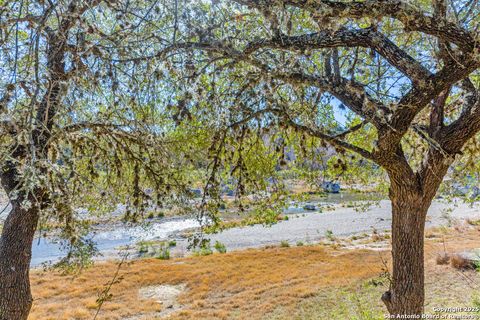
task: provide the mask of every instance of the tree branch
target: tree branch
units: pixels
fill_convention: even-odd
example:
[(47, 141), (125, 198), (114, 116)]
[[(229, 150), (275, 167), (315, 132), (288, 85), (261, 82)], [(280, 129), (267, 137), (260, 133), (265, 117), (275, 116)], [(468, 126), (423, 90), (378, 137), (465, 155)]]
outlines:
[(381, 33), (375, 31), (371, 28), (363, 29), (350, 29), (342, 28), (336, 31), (334, 30), (324, 30), (319, 32), (297, 36), (287, 36), (283, 35), (269, 39), (260, 40), (249, 43), (244, 50), (244, 54), (250, 54), (259, 49), (264, 48), (281, 49), (299, 51), (303, 51), (312, 49), (346, 47), (350, 48), (357, 47), (371, 48), (377, 52), (396, 68), (417, 84), (428, 79), (432, 73)]
[(475, 57), (465, 58), (461, 66), (456, 63), (448, 64), (440, 71), (429, 78), (426, 82), (420, 86), (415, 86), (399, 101), (398, 106), (392, 116), (387, 129), (379, 134), (379, 138), (378, 145), (381, 152), (389, 152), (394, 150), (403, 136), (407, 131), (417, 114), (423, 109), (434, 99), (451, 86), (459, 81), (466, 78), (472, 72), (480, 66), (480, 61), (477, 61)]
[(392, 112), (380, 102), (376, 100), (367, 93), (363, 85), (344, 78), (339, 79), (337, 82), (317, 76), (304, 74), (299, 72), (286, 73), (276, 72), (270, 72), (271, 77), (293, 84), (301, 84), (313, 86), (330, 93), (338, 99), (354, 112), (363, 118), (364, 118), (379, 128), (385, 126), (385, 117), (389, 115)]
[[(326, 19), (356, 18), (358, 19), (367, 17), (374, 18), (390, 17), (402, 22), (406, 31), (416, 31), (428, 34), (456, 44), (462, 51), (471, 51), (475, 48), (476, 40), (478, 37), (446, 19), (428, 16), (413, 6), (403, 1), (395, 0), (388, 0), (382, 1), (374, 0), (345, 2), (326, 0), (283, 0), (283, 4), (301, 8), (317, 14)], [(271, 6), (276, 1), (270, 0), (237, 0), (237, 2), (256, 8), (267, 5)]]
[(252, 58), (250, 54), (254, 50), (252, 46), (244, 52), (227, 47), (221, 43), (198, 43), (191, 42), (187, 43), (178, 43), (166, 49), (160, 53), (158, 55), (178, 49), (195, 49), (218, 53), (224, 55), (226, 59), (232, 59), (236, 62), (242, 61), (250, 64), (258, 68), (270, 77), (292, 84), (304, 84), (312, 86), (328, 92), (344, 103), (347, 107), (360, 116), (368, 120), (378, 127), (385, 126), (385, 118), (391, 114), (391, 110), (384, 105), (379, 101), (370, 96), (366, 91), (363, 85), (354, 81), (339, 77), (338, 79), (328, 78), (323, 78), (318, 76), (305, 74), (300, 72), (292, 72), (288, 73), (275, 71), (267, 65), (256, 59)]
[(362, 122), (358, 124), (353, 126), (346, 130), (334, 136), (334, 138), (338, 139), (342, 139), (346, 137), (348, 135), (359, 130), (365, 126), (368, 122), (369, 121), (362, 121)]
[(333, 136), (328, 135), (320, 131), (297, 123), (291, 119), (287, 118), (287, 122), (290, 126), (307, 133), (312, 136), (322, 139), (330, 143), (335, 146), (343, 148), (357, 153), (363, 157), (367, 159), (371, 160), (375, 162), (376, 160), (372, 153), (364, 149), (344, 141)]

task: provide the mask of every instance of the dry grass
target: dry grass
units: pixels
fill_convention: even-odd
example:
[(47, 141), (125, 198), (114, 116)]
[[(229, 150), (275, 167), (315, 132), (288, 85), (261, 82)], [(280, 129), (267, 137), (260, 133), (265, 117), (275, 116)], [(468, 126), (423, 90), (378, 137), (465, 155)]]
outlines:
[[(136, 314), (157, 312), (162, 309), (162, 305), (139, 299), (138, 290), (143, 287), (158, 284), (186, 284), (188, 289), (178, 300), (186, 307), (174, 317), (180, 319), (231, 319), (236, 313), (246, 318), (258, 318), (259, 315), (271, 312), (277, 305), (292, 306), (300, 300), (315, 294), (320, 288), (335, 285), (346, 285), (355, 281), (372, 277), (380, 272), (379, 253), (366, 251), (348, 252), (334, 252), (330, 249), (317, 246), (252, 250), (201, 257), (194, 257), (167, 261), (153, 260), (143, 260), (132, 262), (122, 268), (121, 273), (124, 279), (112, 287), (113, 299), (105, 304), (101, 314), (103, 319), (121, 319)], [(33, 272), (32, 279), (33, 293), (35, 300), (30, 319), (91, 319), (96, 307), (96, 298), (105, 285), (111, 278), (115, 269), (114, 263), (100, 263), (75, 278), (54, 273)]]
[(472, 261), (465, 258), (460, 255), (456, 254), (451, 257), (451, 266), (457, 269), (463, 270), (468, 269), (473, 269), (476, 267), (475, 266)]
[[(99, 319), (127, 319), (131, 316), (144, 314), (147, 319), (153, 319), (165, 306), (150, 300), (143, 300), (138, 294), (139, 289), (148, 286), (166, 284), (176, 285), (185, 284), (187, 289), (179, 298), (179, 303), (183, 305), (183, 309), (172, 314), (169, 319), (315, 319), (304, 313), (319, 314), (321, 319), (330, 316), (319, 312), (335, 308), (336, 303), (335, 294), (342, 295), (342, 289), (378, 276), (383, 266), (381, 260), (389, 257), (390, 253), (366, 250), (338, 250), (318, 245), (285, 248), (272, 248), (260, 250), (250, 250), (200, 257), (193, 257), (164, 261), (152, 259), (135, 261), (122, 266), (120, 275), (124, 278), (112, 288), (112, 299), (104, 304)], [(36, 271), (32, 272), (32, 289), (35, 300), (30, 319), (92, 319), (95, 312), (98, 294), (112, 278), (116, 267), (115, 262), (100, 263), (77, 276), (63, 276), (57, 273)], [(443, 230), (426, 242), (427, 293), (431, 293), (427, 304), (432, 304), (439, 296), (454, 299), (471, 299), (465, 292), (465, 284), (456, 291), (456, 286), (462, 286), (465, 276), (471, 280), (477, 275), (472, 271), (461, 272), (447, 265), (436, 265), (436, 253), (444, 251), (444, 240), (449, 253), (480, 246), (480, 239), (478, 230), (460, 231), (450, 230), (447, 235)], [(450, 294), (446, 295), (437, 286), (443, 283), (455, 283), (455, 286), (449, 285)], [(378, 299), (373, 304), (381, 311), (382, 306)], [(380, 287), (374, 291), (375, 295), (384, 289)], [(321, 298), (327, 291), (330, 298)], [(318, 309), (307, 309), (312, 306)], [(324, 301), (319, 305), (318, 300)]]
[(448, 254), (444, 253), (438, 253), (436, 259), (436, 263), (439, 265), (445, 265), (449, 263), (450, 261), (450, 256)]

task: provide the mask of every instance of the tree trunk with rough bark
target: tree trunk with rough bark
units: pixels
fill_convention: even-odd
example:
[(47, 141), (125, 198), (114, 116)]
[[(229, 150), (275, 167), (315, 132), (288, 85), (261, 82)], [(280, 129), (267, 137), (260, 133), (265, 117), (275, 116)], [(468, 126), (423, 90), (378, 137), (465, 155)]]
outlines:
[[(442, 180), (439, 178), (425, 185), (418, 175), (406, 171), (400, 174), (390, 172), (391, 184), (389, 194), (392, 207), (392, 280), (389, 291), (385, 292), (382, 297), (390, 314), (398, 317), (400, 315), (404, 316), (421, 315), (424, 309), (424, 233), (427, 211)], [(443, 168), (437, 172), (439, 177), (443, 177), (447, 170)]]
[(390, 313), (394, 315), (400, 314), (405, 315), (421, 314), (423, 310), (424, 298), (424, 234), (425, 218), (427, 209), (417, 196), (399, 197), (392, 195), (392, 249), (393, 267), (392, 282), (390, 291), (383, 296), (385, 302)]
[(0, 320), (20, 320), (27, 319), (32, 303), (32, 297), (30, 289), (29, 277), (29, 273), (32, 249), (32, 243), (39, 216), (37, 207), (33, 207), (27, 210), (23, 209), (19, 202), (13, 202), (11, 211), (5, 222), (0, 240)]
[[(41, 185), (27, 191), (22, 188), (23, 182), (18, 170), (16, 161), (8, 161), (0, 171), (1, 185), (9, 196), (19, 193), (12, 202), (12, 209), (5, 222), (0, 240), (0, 320), (18, 320), (27, 319), (32, 303), (32, 297), (30, 289), (29, 274), (33, 240), (40, 214), (40, 210), (48, 205), (48, 196)], [(56, 114), (61, 99), (62, 83), (68, 79), (65, 70), (65, 48), (68, 38), (67, 34), (73, 23), (72, 19), (78, 3), (73, 0), (68, 8), (71, 15), (62, 21), (59, 32), (47, 31), (47, 55), (49, 79), (46, 92), (37, 107), (36, 114), (36, 126), (32, 133), (32, 146), (27, 146), (20, 144), (14, 144), (11, 149), (11, 158), (18, 161), (26, 159), (33, 146), (33, 155), (39, 163), (41, 159), (48, 162), (48, 143), (53, 125), (53, 120)], [(32, 207), (28, 209), (23, 208), (22, 204), (26, 198)], [(38, 172), (46, 174), (45, 167), (39, 167)]]

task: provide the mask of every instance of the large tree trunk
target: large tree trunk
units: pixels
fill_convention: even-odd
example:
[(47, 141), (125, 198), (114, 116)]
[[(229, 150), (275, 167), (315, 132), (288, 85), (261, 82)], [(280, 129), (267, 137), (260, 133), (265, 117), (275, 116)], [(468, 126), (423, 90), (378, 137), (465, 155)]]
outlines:
[[(29, 272), (33, 240), (39, 218), (40, 208), (44, 209), (48, 203), (45, 191), (39, 186), (28, 191), (21, 191), (22, 181), (15, 161), (9, 161), (1, 168), (0, 177), (2, 186), (9, 196), (20, 193), (12, 202), (12, 209), (5, 222), (0, 240), (0, 320), (18, 320), (27, 319), (32, 303), (32, 297), (30, 289)], [(12, 146), (10, 158), (18, 160), (27, 158), (28, 153), (31, 152), (30, 147), (34, 147), (34, 153), (37, 160), (48, 160), (48, 141), (51, 136), (53, 122), (61, 96), (60, 94), (63, 81), (67, 79), (65, 71), (65, 48), (67, 41), (67, 33), (74, 20), (68, 19), (61, 22), (62, 29), (55, 33), (48, 32), (47, 61), (50, 77), (47, 90), (38, 106), (36, 118), (37, 124), (32, 133), (33, 139), (33, 145), (28, 147), (20, 144)], [(69, 7), (71, 17), (75, 16), (76, 3), (74, 0)], [(22, 203), (26, 198), (31, 205), (29, 209), (22, 208)], [(39, 167), (39, 172), (45, 173), (45, 167)]]
[(392, 205), (392, 256), (393, 260), (392, 281), (390, 288), (382, 297), (391, 315), (419, 315), (423, 312), (424, 300), (424, 230), (427, 211), (431, 203), (431, 199), (427, 199), (421, 195), (425, 194), (411, 184), (406, 183), (402, 186), (392, 187), (390, 190), (390, 197)]
[(32, 248), (32, 243), (38, 220), (39, 214), (36, 206), (27, 210), (23, 209), (18, 202), (13, 202), (11, 211), (8, 216), (5, 222), (0, 240), (0, 320), (16, 320), (27, 319), (32, 303), (32, 297), (30, 289), (29, 276), (29, 272)]

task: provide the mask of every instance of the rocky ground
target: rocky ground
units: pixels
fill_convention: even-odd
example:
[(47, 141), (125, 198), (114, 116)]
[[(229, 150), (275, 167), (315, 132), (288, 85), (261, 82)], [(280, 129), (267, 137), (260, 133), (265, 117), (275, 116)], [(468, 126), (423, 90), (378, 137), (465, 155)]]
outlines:
[[(318, 210), (286, 214), (289, 218), (271, 226), (257, 225), (231, 228), (215, 234), (205, 235), (213, 246), (217, 241), (225, 246), (228, 251), (275, 245), (284, 242), (291, 244), (301, 243), (316, 243), (326, 238), (343, 237), (355, 235), (360, 237), (374, 233), (382, 233), (389, 232), (391, 223), (391, 210), (389, 201), (383, 200), (369, 206), (362, 202), (328, 205), (328, 210), (322, 209), (317, 204)], [(109, 259), (121, 257), (128, 252), (131, 258), (148, 255), (155, 256), (159, 245), (163, 245), (164, 241), (175, 241), (176, 245), (169, 249), (171, 255), (176, 257), (190, 255), (188, 235), (196, 233), (198, 224), (195, 220), (182, 218), (170, 218), (153, 221), (150, 225), (127, 227), (120, 225), (105, 225), (96, 227), (97, 233), (93, 239), (97, 241), (99, 249), (102, 254), (98, 259)], [(473, 221), (480, 220), (480, 204), (471, 205), (458, 200), (450, 202), (437, 200), (432, 205), (428, 214), (427, 228), (452, 225), (458, 221)], [(44, 262), (58, 259), (64, 255), (57, 244), (49, 243), (47, 239), (34, 242), (32, 266), (37, 266)], [(147, 242), (148, 246), (157, 247), (141, 253), (138, 252), (138, 242)]]

